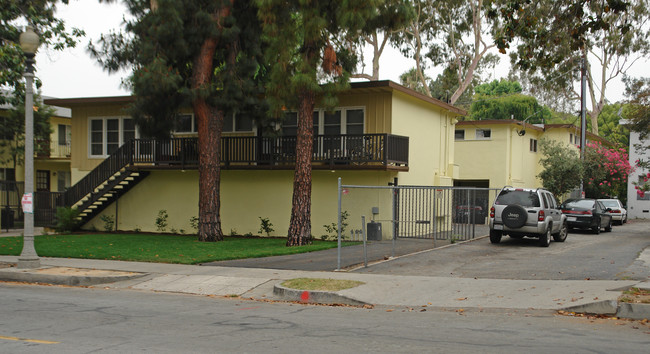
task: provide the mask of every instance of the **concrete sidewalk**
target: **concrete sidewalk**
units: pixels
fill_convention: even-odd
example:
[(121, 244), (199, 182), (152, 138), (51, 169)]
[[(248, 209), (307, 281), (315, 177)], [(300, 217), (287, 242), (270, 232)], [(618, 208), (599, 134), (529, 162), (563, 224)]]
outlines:
[[(637, 281), (565, 280), (522, 280), (480, 279), (385, 275), (339, 272), (324, 272), (209, 266), (201, 266), (79, 259), (41, 258), (42, 268), (35, 270), (24, 270), (6, 266), (16, 262), (18, 257), (10, 256), (0, 256), (0, 262), (6, 265), (0, 269), (0, 281), (51, 282), (57, 276), (60, 284), (77, 285), (101, 285), (107, 288), (222, 296), (238, 296), (260, 300), (279, 300), (383, 306), (401, 306), (413, 308), (429, 307), (442, 309), (548, 311), (566, 310), (585, 313), (614, 314), (620, 311), (616, 300), (623, 290), (633, 286), (650, 288), (650, 283), (641, 284)], [(344, 279), (363, 281), (364, 285), (337, 292), (306, 292), (284, 288), (279, 285), (282, 281), (300, 277)], [(641, 319), (650, 317), (650, 305), (645, 305), (622, 317)]]

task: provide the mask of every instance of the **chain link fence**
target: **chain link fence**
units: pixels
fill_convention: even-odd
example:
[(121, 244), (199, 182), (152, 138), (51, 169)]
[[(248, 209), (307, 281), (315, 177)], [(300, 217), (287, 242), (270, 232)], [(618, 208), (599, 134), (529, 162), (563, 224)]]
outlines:
[[(340, 269), (341, 257), (350, 257), (359, 258), (358, 262), (345, 259), (346, 264), (356, 264), (367, 263), (369, 254), (371, 259), (394, 257), (457, 242), (466, 241), (488, 234), (488, 225), (489, 209), (499, 189), (439, 186), (400, 186), (396, 182), (388, 186), (344, 185), (339, 179), (339, 220), (338, 224), (339, 250), (338, 268)], [(341, 240), (364, 241), (363, 253), (342, 252), (340, 244)]]

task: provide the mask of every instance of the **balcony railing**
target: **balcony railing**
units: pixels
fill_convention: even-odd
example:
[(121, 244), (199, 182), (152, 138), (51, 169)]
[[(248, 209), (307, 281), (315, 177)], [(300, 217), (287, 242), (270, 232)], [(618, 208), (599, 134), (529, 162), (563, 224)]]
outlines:
[(35, 140), (35, 152), (37, 157), (42, 158), (70, 158), (71, 152), (71, 143), (68, 141), (42, 140)]
[[(314, 137), (313, 147), (312, 162), (315, 166), (321, 165), (356, 166), (372, 165), (382, 167), (397, 166), (408, 167), (408, 137), (385, 134), (365, 134), (363, 135), (321, 135)], [(271, 166), (286, 166), (295, 164), (297, 138), (293, 136), (275, 138), (253, 137), (223, 137), (221, 144), (221, 163), (224, 168), (245, 168), (245, 166), (264, 168)], [(192, 166), (198, 164), (198, 142), (196, 138), (176, 138), (168, 140), (155, 140), (137, 139), (132, 141), (133, 163), (147, 163), (163, 165), (171, 165)]]

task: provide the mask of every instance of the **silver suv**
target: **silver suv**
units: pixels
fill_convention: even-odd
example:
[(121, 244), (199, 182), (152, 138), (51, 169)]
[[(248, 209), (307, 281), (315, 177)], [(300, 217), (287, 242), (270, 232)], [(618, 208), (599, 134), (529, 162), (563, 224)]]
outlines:
[(489, 222), (490, 232), (490, 241), (495, 244), (500, 242), (503, 235), (507, 235), (513, 238), (531, 237), (538, 238), (540, 246), (548, 247), (551, 241), (551, 235), (556, 242), (564, 242), (567, 236), (568, 230), (566, 222), (566, 217), (559, 209), (559, 205), (551, 192), (540, 188), (536, 189), (505, 187), (500, 192), (490, 210), (490, 218)]

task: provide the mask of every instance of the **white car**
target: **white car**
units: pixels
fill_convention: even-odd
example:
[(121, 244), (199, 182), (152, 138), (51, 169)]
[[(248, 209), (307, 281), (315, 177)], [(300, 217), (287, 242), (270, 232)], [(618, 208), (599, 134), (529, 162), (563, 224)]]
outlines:
[(605, 207), (611, 209), (611, 212), (607, 213), (612, 216), (612, 221), (620, 225), (621, 225), (627, 222), (627, 212), (620, 201), (621, 200), (615, 199), (598, 199)]

